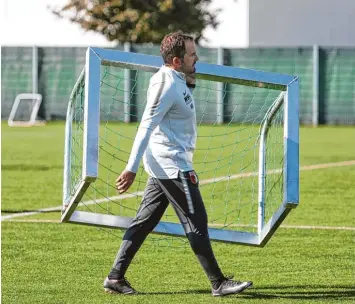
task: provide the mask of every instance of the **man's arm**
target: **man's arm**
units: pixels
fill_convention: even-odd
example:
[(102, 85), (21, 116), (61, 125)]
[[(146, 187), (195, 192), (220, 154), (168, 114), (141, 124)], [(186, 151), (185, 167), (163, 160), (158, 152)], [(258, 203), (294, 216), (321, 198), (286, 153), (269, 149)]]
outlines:
[(155, 84), (149, 88), (147, 96), (147, 103), (140, 125), (138, 129), (130, 155), (126, 168), (116, 180), (116, 187), (120, 193), (127, 191), (134, 181), (139, 165), (141, 159), (145, 151), (152, 133), (159, 124), (165, 115), (175, 102), (175, 98), (172, 93), (172, 89), (170, 85), (167, 85), (164, 80), (160, 83)]

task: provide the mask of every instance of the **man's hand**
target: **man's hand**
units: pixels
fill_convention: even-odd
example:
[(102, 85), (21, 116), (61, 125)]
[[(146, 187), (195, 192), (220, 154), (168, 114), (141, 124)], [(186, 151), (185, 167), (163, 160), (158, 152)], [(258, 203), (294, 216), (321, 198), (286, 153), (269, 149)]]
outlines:
[(116, 188), (119, 192), (121, 194), (127, 191), (134, 181), (136, 176), (136, 173), (131, 172), (127, 170), (124, 170), (116, 180)]

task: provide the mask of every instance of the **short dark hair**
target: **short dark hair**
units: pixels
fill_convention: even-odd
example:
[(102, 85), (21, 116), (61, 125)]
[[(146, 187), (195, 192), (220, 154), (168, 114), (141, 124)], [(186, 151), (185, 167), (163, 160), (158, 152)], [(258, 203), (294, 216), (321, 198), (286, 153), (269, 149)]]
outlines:
[(194, 41), (193, 37), (183, 33), (182, 31), (177, 31), (179, 32), (174, 32), (169, 34), (164, 37), (161, 43), (160, 52), (162, 57), (165, 64), (171, 64), (174, 57), (183, 58), (186, 52), (185, 41), (189, 40)]

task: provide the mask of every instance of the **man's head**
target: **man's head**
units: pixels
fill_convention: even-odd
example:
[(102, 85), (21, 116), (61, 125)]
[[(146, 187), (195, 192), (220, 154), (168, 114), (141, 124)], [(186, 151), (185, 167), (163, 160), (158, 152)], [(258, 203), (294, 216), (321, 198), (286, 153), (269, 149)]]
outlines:
[(183, 73), (187, 74), (193, 74), (195, 71), (195, 64), (198, 60), (198, 57), (196, 53), (196, 47), (193, 39), (191, 36), (184, 34), (181, 31), (177, 32), (171, 33), (165, 36), (161, 43), (160, 52), (165, 64), (170, 66), (176, 70)]

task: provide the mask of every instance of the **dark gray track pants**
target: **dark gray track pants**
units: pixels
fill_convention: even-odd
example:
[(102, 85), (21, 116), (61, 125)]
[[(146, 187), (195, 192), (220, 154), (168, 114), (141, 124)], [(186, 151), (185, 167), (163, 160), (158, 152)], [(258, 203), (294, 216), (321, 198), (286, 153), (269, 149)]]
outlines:
[[(198, 184), (193, 183), (188, 177), (188, 173), (181, 173), (177, 179), (158, 179), (149, 177), (139, 210), (126, 232), (114, 263), (113, 268), (118, 272), (120, 277), (124, 276), (131, 261), (147, 236), (154, 228), (158, 224), (170, 202), (174, 209), (183, 226), (191, 246), (210, 281), (222, 279), (223, 275), (214, 256), (209, 238), (207, 224), (207, 215), (199, 189)], [(183, 186), (183, 177), (186, 177), (189, 192), (194, 211), (193, 215), (190, 213), (188, 207), (187, 193)]]

